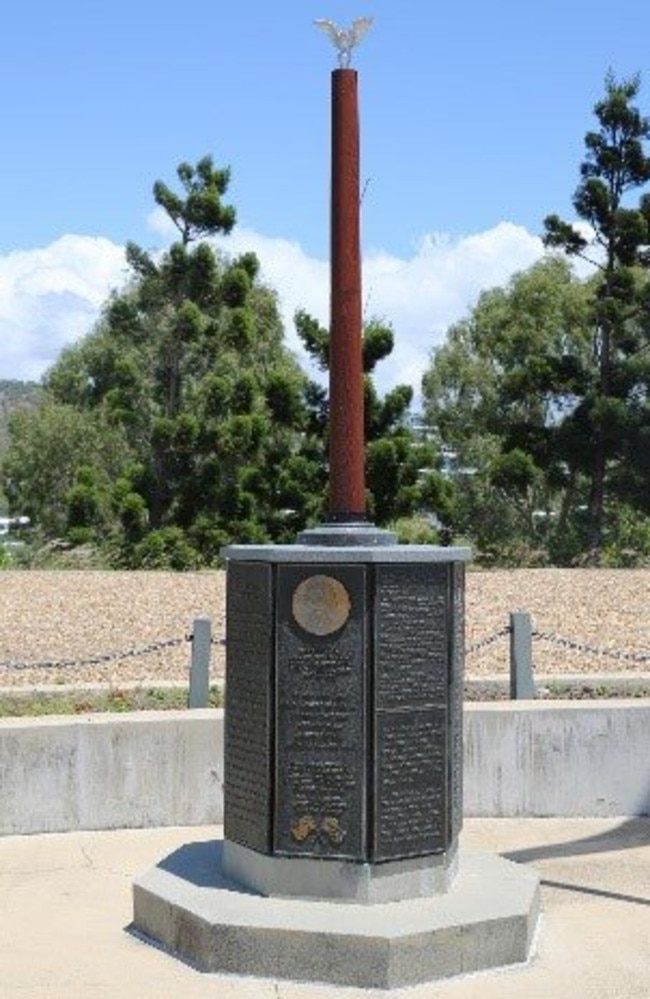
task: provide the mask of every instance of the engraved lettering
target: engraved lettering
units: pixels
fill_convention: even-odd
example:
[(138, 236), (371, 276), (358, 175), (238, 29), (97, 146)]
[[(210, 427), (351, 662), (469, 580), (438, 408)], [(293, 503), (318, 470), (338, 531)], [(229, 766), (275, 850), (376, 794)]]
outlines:
[(378, 717), (377, 793), (375, 849), (377, 859), (382, 859), (411, 856), (443, 849), (446, 831), (446, 741), (445, 734), (446, 716), (444, 710), (431, 709), (417, 711), (381, 712)]
[(280, 566), (278, 573), (277, 657), (276, 780), (274, 834), (275, 851), (287, 855), (328, 856), (365, 859), (365, 782), (366, 778), (365, 733), (365, 566), (322, 567), (320, 575), (341, 584), (350, 608), (344, 627), (329, 635), (314, 635), (295, 625), (295, 594), (303, 582), (315, 578), (303, 568)]
[(441, 704), (446, 703), (449, 663), (447, 565), (396, 565), (377, 567), (376, 664), (377, 704), (379, 708)]
[(227, 610), (227, 668), (228, 682), (226, 700), (225, 751), (224, 822), (226, 837), (251, 848), (266, 852), (270, 847), (270, 791), (271, 783), (270, 710), (270, 680), (272, 673), (272, 604), (270, 568), (266, 565), (231, 562), (228, 569)]

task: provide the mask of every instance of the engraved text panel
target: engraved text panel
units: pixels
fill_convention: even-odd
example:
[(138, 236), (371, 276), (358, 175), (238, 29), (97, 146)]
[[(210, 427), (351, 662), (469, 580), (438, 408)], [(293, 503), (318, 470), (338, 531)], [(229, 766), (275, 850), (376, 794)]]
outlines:
[(272, 570), (269, 564), (231, 561), (228, 566), (227, 589), (227, 682), (225, 726), (224, 830), (226, 838), (255, 850), (266, 852), (270, 851), (271, 807), (271, 718), (273, 635), (272, 589)]
[(376, 566), (376, 613), (375, 624), (376, 646), (376, 705), (378, 709), (446, 704), (449, 668), (448, 607), (448, 566), (444, 564), (424, 565), (396, 565)]
[(396, 859), (442, 851), (446, 846), (447, 807), (446, 782), (446, 712), (441, 709), (423, 709), (415, 711), (380, 712), (377, 719), (376, 793), (374, 815), (374, 861)]
[[(364, 745), (366, 716), (365, 705), (365, 566), (282, 566), (278, 567), (276, 778), (274, 841), (276, 853), (364, 859), (366, 755)], [(349, 597), (349, 611), (342, 626), (333, 634), (316, 635), (305, 630), (293, 614), (296, 589), (315, 574), (337, 579)]]

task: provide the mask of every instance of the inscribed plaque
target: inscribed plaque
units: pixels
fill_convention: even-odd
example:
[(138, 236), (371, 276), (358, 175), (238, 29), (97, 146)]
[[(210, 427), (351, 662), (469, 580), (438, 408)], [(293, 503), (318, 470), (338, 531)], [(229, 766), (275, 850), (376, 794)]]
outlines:
[(373, 860), (378, 861), (405, 858), (444, 850), (447, 845), (447, 787), (446, 767), (447, 763), (446, 712), (441, 709), (421, 709), (414, 711), (384, 711), (377, 715), (376, 784), (374, 817)]
[(463, 813), (463, 707), (464, 685), (464, 618), (465, 566), (461, 563), (454, 563), (451, 567), (451, 601), (452, 613), (450, 670), (450, 728), (449, 751), (450, 775), (450, 836), (453, 840), (458, 836), (462, 827)]
[(272, 571), (270, 566), (263, 563), (231, 561), (228, 566), (227, 585), (227, 676), (224, 760), (224, 834), (227, 839), (260, 852), (269, 852), (271, 844), (271, 797), (272, 791), (271, 736), (272, 729), (271, 710), (273, 667), (273, 626)]
[[(282, 566), (277, 570), (276, 665), (276, 777), (274, 847), (278, 854), (365, 859), (365, 804), (366, 756), (364, 743), (366, 718), (365, 701), (366, 696), (365, 671), (366, 645), (364, 617), (366, 603), (364, 566)], [(320, 611), (317, 606), (301, 607), (296, 615), (296, 593), (309, 604), (320, 591), (328, 605)], [(333, 581), (323, 586), (323, 578)]]
[(375, 701), (378, 709), (446, 704), (449, 666), (448, 609), (448, 566), (444, 564), (387, 564), (376, 566), (375, 645)]

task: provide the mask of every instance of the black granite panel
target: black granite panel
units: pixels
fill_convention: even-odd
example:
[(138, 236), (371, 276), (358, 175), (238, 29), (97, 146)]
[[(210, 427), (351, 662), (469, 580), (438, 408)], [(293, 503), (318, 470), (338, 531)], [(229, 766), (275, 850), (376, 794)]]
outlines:
[(449, 668), (448, 611), (448, 564), (385, 564), (376, 566), (375, 629), (375, 703), (378, 710), (446, 704)]
[(447, 716), (444, 709), (432, 708), (413, 711), (379, 712), (376, 721), (376, 764), (373, 851), (372, 859), (379, 862), (440, 852), (447, 847)]
[(272, 776), (272, 692), (274, 639), (272, 567), (263, 563), (231, 561), (228, 566), (227, 585), (227, 677), (225, 723), (224, 833), (226, 838), (257, 851), (269, 853), (271, 846)]
[[(365, 812), (366, 752), (364, 746), (366, 718), (366, 687), (364, 675), (366, 666), (366, 570), (364, 566), (319, 565), (315, 566), (279, 566), (277, 571), (276, 784), (274, 847), (278, 854), (365, 859)], [(332, 594), (333, 612), (308, 614), (303, 603), (303, 593), (309, 593), (311, 584), (303, 586), (304, 581), (325, 576), (314, 581), (315, 593)], [(334, 633), (319, 634), (300, 626), (298, 619), (309, 627), (312, 619), (318, 631), (343, 621)], [(333, 578), (346, 589), (331, 584)]]
[(463, 705), (464, 683), (464, 608), (465, 586), (465, 567), (463, 563), (452, 563), (451, 568), (451, 597), (450, 602), (452, 618), (450, 628), (451, 651), (450, 658), (450, 730), (450, 837), (453, 841), (458, 835), (462, 827), (463, 813)]

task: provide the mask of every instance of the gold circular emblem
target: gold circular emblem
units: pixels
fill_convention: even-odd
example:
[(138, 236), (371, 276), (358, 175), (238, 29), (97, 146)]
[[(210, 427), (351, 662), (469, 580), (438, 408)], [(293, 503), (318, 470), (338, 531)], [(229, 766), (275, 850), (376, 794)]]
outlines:
[(293, 593), (292, 608), (294, 619), (308, 633), (321, 636), (332, 634), (342, 628), (350, 616), (351, 604), (349, 594), (341, 582), (333, 577), (324, 575), (314, 575), (300, 582)]

